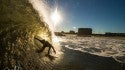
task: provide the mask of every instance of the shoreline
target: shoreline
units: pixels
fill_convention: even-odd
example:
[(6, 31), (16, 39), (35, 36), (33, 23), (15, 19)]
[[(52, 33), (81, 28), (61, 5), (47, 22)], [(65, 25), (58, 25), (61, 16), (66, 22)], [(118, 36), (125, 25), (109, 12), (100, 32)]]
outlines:
[(94, 55), (88, 53), (84, 53), (76, 50), (72, 50), (67, 48), (63, 46), (62, 47), (63, 51), (64, 49), (64, 54), (61, 56), (63, 56), (61, 61), (55, 66), (54, 67), (55, 70), (124, 70), (125, 68), (125, 63), (121, 63), (116, 61), (114, 58), (110, 57), (105, 57)]

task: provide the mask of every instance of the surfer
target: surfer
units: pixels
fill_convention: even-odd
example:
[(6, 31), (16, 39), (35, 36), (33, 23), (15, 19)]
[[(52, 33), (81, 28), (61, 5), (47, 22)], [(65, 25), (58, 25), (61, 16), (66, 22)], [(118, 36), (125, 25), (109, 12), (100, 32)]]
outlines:
[(43, 52), (46, 47), (49, 47), (47, 55), (51, 55), (50, 54), (51, 47), (56, 55), (56, 52), (53, 46), (47, 41), (43, 39), (44, 40), (41, 40), (37, 38), (34, 39), (36, 39), (42, 43), (43, 45), (43, 46), (40, 50), (36, 51), (39, 53)]

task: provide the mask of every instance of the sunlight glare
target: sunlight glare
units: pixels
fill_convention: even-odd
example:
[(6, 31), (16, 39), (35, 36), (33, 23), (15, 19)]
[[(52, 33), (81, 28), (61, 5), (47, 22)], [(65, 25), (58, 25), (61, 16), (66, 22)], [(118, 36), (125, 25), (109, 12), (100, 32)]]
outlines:
[(55, 25), (60, 22), (61, 18), (59, 13), (57, 9), (56, 7), (56, 9), (52, 14), (51, 18)]

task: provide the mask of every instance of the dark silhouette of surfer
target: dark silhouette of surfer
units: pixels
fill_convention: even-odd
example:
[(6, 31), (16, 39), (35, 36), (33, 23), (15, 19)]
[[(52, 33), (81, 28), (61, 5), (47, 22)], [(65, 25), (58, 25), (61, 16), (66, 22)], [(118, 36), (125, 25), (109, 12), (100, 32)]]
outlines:
[(56, 55), (56, 52), (53, 46), (47, 41), (43, 39), (44, 40), (41, 40), (37, 38), (34, 39), (36, 39), (42, 43), (43, 45), (43, 47), (39, 50), (36, 52), (40, 53), (44, 51), (46, 47), (49, 47), (47, 55), (51, 55), (50, 54), (51, 47)]

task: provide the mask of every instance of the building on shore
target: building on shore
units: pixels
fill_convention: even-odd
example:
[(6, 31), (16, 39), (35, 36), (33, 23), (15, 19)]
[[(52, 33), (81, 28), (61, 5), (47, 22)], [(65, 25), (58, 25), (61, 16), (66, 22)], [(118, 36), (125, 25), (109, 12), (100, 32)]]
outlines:
[(58, 36), (65, 36), (64, 33), (59, 32), (55, 32), (55, 35)]
[(78, 32), (77, 35), (80, 36), (91, 36), (92, 34), (92, 28), (78, 28)]
[(107, 32), (106, 31), (105, 36), (111, 37), (114, 36), (125, 37), (125, 33), (115, 33)]
[(69, 34), (75, 34), (75, 31), (71, 30), (70, 29)]

